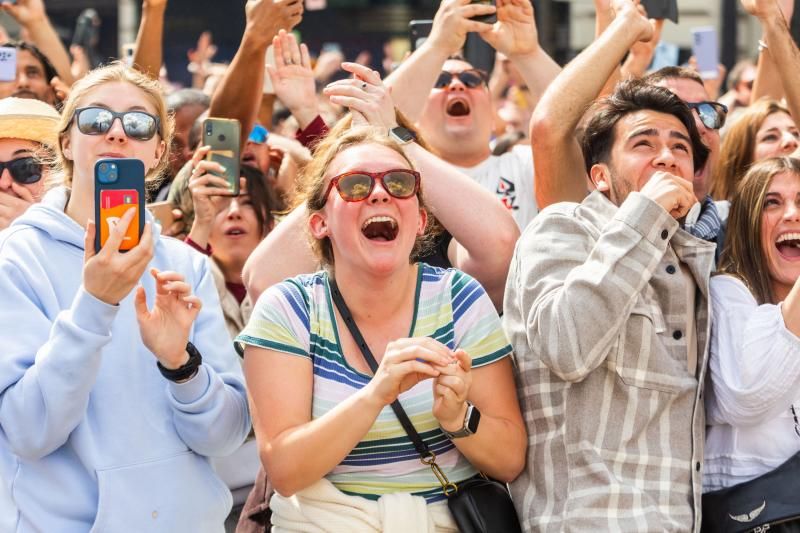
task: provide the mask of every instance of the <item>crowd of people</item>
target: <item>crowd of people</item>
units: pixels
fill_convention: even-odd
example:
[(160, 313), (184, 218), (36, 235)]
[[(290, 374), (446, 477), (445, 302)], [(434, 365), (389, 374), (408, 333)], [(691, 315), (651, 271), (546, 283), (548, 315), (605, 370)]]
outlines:
[[(521, 531), (798, 531), (800, 500), (785, 480), (800, 477), (800, 133), (800, 52), (791, 37), (792, 1), (740, 0), (762, 27), (758, 58), (743, 58), (725, 80), (702, 78), (694, 63), (648, 71), (664, 20), (651, 20), (638, 0), (596, 0), (596, 39), (562, 68), (540, 46), (530, 0), (441, 0), (429, 37), (399, 64), (371, 65), (364, 55), (349, 63), (339, 50), (313, 54), (292, 32), (304, 15), (301, 0), (247, 0), (242, 41), (230, 64), (217, 66), (208, 33), (191, 53), (192, 88), (178, 88), (163, 75), (165, 0), (145, 0), (133, 57), (90, 68), (85, 50), (64, 47), (40, 0), (0, 1), (0, 7), (21, 26), (21, 39), (0, 44), (16, 51), (16, 78), (0, 82), (0, 463), (0, 532), (457, 531), (464, 527), (452, 497), (476, 479), (495, 480), (513, 504)], [(136, 160), (151, 209), (131, 208), (107, 228), (98, 217), (99, 160)], [(239, 122), (237, 190), (204, 137), (210, 118)], [(482, 72), (460, 54), (469, 33), (475, 33), (498, 53), (493, 73)], [(753, 506), (742, 496), (754, 482), (771, 493)], [(126, 243), (139, 226), (137, 245)]]

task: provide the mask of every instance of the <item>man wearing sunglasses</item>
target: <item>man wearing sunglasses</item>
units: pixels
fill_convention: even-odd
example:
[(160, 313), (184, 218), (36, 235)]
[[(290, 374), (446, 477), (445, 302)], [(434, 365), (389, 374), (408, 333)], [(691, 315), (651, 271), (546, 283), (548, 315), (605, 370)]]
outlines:
[(539, 46), (532, 6), (527, 0), (496, 0), (497, 22), (491, 25), (470, 18), (495, 12), (495, 6), (460, 0), (443, 0), (435, 17), (430, 37), (386, 80), (393, 89), (392, 96), (398, 109), (418, 126), (419, 131), (439, 157), (452, 164), (496, 195), (511, 212), (520, 228), (524, 228), (538, 212), (534, 196), (532, 158), (529, 146), (518, 146), (499, 156), (492, 155), (489, 142), (493, 131), (494, 114), (486, 74), (476, 69), (466, 60), (452, 58), (463, 47), (468, 32), (477, 32), (481, 38), (507, 57), (520, 73), (522, 81), (529, 87), (534, 103), (561, 69)]
[(10, 97), (0, 99), (0, 230), (5, 229), (31, 205), (39, 201), (43, 193), (47, 171), (35, 156), (41, 156), (42, 152), (51, 148), (56, 140), (59, 116), (55, 109), (46, 103), (34, 100)]

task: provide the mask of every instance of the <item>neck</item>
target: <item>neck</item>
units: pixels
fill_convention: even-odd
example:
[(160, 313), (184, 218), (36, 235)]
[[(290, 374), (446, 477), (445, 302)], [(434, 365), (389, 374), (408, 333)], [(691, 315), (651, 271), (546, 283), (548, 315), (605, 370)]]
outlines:
[(476, 166), (490, 157), (491, 153), (488, 144), (483, 143), (481, 148), (467, 150), (463, 149), (446, 151), (439, 151), (439, 156), (444, 160), (453, 165), (467, 168)]
[(775, 303), (781, 302), (785, 300), (789, 294), (793, 286), (774, 281), (772, 285), (772, 290)]
[(242, 273), (244, 266), (244, 262), (227, 262), (214, 258), (216, 262), (223, 274), (224, 279), (226, 283), (243, 284)]
[[(93, 190), (86, 190), (82, 188), (73, 176), (71, 188), (67, 204), (65, 208), (65, 213), (83, 228), (85, 228), (88, 220), (93, 220), (94, 216), (94, 209)], [(97, 232), (100, 229), (96, 228)]]
[(336, 267), (335, 278), (341, 292), (354, 318), (358, 322), (383, 321), (393, 317), (402, 316), (404, 307), (415, 297), (418, 265), (410, 264), (387, 275), (378, 276), (345, 268)]

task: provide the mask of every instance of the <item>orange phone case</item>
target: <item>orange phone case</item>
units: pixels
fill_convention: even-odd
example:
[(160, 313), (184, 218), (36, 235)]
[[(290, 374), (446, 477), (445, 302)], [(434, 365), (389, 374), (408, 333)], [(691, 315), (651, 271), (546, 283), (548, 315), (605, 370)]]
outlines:
[(100, 194), (101, 201), (100, 212), (100, 247), (104, 246), (110, 235), (110, 231), (129, 209), (134, 208), (136, 212), (128, 227), (119, 250), (130, 250), (139, 243), (139, 192), (134, 189), (118, 189), (116, 190), (103, 190)]

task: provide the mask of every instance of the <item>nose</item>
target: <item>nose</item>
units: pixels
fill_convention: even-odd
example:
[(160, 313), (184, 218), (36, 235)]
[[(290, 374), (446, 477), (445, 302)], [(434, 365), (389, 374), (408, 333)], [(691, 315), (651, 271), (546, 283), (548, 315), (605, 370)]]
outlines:
[(13, 180), (11, 176), (10, 172), (8, 168), (4, 168), (0, 174), (0, 189), (5, 191), (11, 189)]
[(228, 208), (227, 219), (239, 219), (241, 216), (241, 211), (239, 203), (237, 199), (233, 197)]
[(797, 202), (791, 201), (793, 202), (787, 202), (784, 211), (783, 215), (783, 219), (787, 221), (796, 221), (800, 220), (800, 207)]
[(16, 84), (18, 88), (29, 88), (30, 84), (30, 80), (22, 69), (18, 69), (16, 77)]
[(672, 150), (669, 146), (665, 145), (661, 149), (656, 155), (653, 161), (653, 165), (659, 168), (673, 169), (677, 167), (677, 162), (674, 155)]
[(369, 197), (369, 202), (373, 204), (384, 203), (389, 202), (390, 196), (384, 187), (381, 181), (376, 179), (373, 189)]
[(456, 74), (451, 76), (450, 82), (447, 87), (448, 91), (465, 91), (466, 87)]
[(783, 131), (781, 138), (781, 149), (784, 154), (793, 152), (798, 146), (798, 139), (796, 135), (789, 131)]
[(123, 127), (121, 118), (114, 118), (111, 125), (109, 129), (106, 133), (106, 139), (110, 142), (116, 142), (123, 143), (127, 141), (127, 135), (126, 135)]

